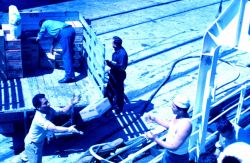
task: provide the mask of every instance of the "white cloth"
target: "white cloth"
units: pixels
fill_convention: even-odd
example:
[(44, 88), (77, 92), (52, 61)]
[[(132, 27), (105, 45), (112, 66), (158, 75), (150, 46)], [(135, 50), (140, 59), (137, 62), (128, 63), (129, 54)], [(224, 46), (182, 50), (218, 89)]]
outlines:
[(45, 139), (46, 135), (48, 132), (48, 126), (53, 123), (50, 121), (52, 117), (61, 111), (61, 109), (55, 107), (54, 109), (50, 107), (50, 113), (46, 116), (47, 115), (40, 112), (41, 111), (36, 111), (35, 115), (32, 122), (30, 129), (25, 139), (25, 144), (32, 143), (30, 142), (37, 143), (43, 143), (44, 139)]
[(224, 157), (228, 156), (232, 156), (240, 160), (241, 162), (242, 163), (249, 163), (250, 161), (250, 157), (249, 153), (250, 149), (250, 145), (242, 142), (237, 142), (235, 143), (234, 143), (226, 147), (224, 151), (219, 155), (218, 159), (218, 163), (222, 163), (222, 161), (224, 158)]

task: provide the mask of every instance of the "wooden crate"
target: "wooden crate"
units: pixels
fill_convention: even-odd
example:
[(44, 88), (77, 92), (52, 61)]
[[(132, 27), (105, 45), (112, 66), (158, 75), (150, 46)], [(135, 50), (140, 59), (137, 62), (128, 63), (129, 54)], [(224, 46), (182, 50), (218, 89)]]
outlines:
[(10, 34), (11, 26), (10, 24), (2, 24), (2, 29), (5, 35), (6, 34)]
[[(83, 64), (87, 63), (90, 76), (94, 78), (94, 80), (99, 88), (103, 91), (105, 84), (104, 75), (105, 71), (104, 67), (105, 53), (105, 48), (103, 44), (99, 40), (96, 35), (94, 31), (85, 20), (83, 16), (77, 12), (73, 11), (61, 12), (44, 12), (39, 11), (35, 12), (21, 12), (22, 22), (22, 30), (23, 32), (31, 30), (37, 31), (40, 29), (38, 24), (40, 20), (45, 19), (55, 20), (67, 22), (71, 22), (72, 25), (76, 32), (76, 41), (74, 47), (74, 51), (84, 53), (85, 50), (87, 54), (84, 58)], [(46, 43), (42, 46), (45, 52), (51, 52), (51, 45), (54, 43)]]
[(21, 39), (14, 39), (13, 36), (9, 35), (11, 34), (6, 34), (5, 37), (5, 49), (8, 50), (14, 50), (15, 49), (20, 50), (21, 48)]
[(83, 50), (83, 44), (81, 43), (75, 43), (74, 46), (74, 51), (78, 51), (82, 52)]
[(77, 44), (82, 44), (84, 37), (83, 39), (83, 35), (76, 35), (75, 38), (74, 43)]
[(111, 105), (108, 99), (106, 98), (105, 98), (101, 99), (102, 100), (96, 102), (96, 103), (91, 104), (86, 107), (79, 112), (81, 117), (84, 122), (89, 121), (93, 119), (101, 117), (105, 112), (111, 108)]
[(5, 39), (4, 35), (4, 31), (0, 29), (0, 45), (2, 45), (4, 43)]
[(67, 21), (64, 23), (70, 24), (74, 29), (76, 33), (76, 35), (80, 34), (81, 36), (83, 32), (83, 26), (80, 21)]
[(5, 72), (0, 66), (0, 80), (4, 80), (3, 81), (7, 80), (6, 70)]
[(25, 38), (27, 39), (23, 39), (21, 44), (22, 50), (22, 56), (23, 68), (26, 70), (30, 70), (34, 71), (34, 70), (38, 69), (39, 65), (39, 46), (38, 44), (34, 42), (34, 38)]
[(7, 70), (6, 72), (8, 80), (9, 79), (19, 78), (23, 78), (23, 69), (18, 69), (14, 70)]
[(3, 52), (5, 51), (5, 46), (4, 48), (5, 44), (5, 40), (4, 31), (2, 30), (0, 30), (0, 52), (4, 53)]
[(29, 52), (22, 51), (22, 58), (23, 68), (26, 70), (30, 70), (34, 71), (34, 70), (38, 69), (39, 65), (39, 50), (31, 52), (27, 51)]
[(5, 63), (6, 65), (5, 61), (5, 57), (4, 52), (1, 52), (0, 50), (0, 68), (5, 71)]
[(5, 52), (6, 62), (8, 62), (10, 60), (22, 60), (22, 57), (21, 50), (6, 50)]
[(12, 70), (16, 70), (23, 69), (22, 62), (22, 60), (8, 60), (10, 61), (6, 62), (6, 71)]
[(6, 66), (4, 52), (0, 51), (0, 80), (6, 80), (7, 79), (6, 72)]

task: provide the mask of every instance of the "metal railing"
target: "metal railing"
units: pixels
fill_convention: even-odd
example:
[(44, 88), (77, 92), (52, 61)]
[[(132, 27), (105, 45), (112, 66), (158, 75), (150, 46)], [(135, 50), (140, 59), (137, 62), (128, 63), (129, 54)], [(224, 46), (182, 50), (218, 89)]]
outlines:
[[(236, 116), (230, 121), (233, 123), (238, 123), (241, 116), (249, 111), (250, 111), (250, 107), (245, 109), (246, 110), (242, 110), (242, 108), (244, 101), (250, 99), (250, 95), (249, 94), (246, 98), (245, 95), (246, 95), (246, 91), (249, 87), (250, 90), (250, 80), (247, 80), (247, 81), (243, 83), (241, 87), (231, 93), (212, 105), (212, 107), (219, 105), (222, 102), (228, 99), (233, 97), (235, 95), (240, 94), (239, 102), (235, 104), (228, 108), (224, 111), (208, 122), (208, 124), (212, 124), (213, 123), (221, 117), (228, 113), (230, 111), (237, 107), (236, 114)], [(122, 161), (121, 162), (123, 163), (134, 162), (132, 161), (143, 153), (156, 145), (155, 141), (140, 150), (135, 153), (131, 154), (125, 159)], [(162, 159), (164, 152), (162, 152), (151, 160), (149, 163), (156, 163), (160, 161)], [(218, 133), (216, 130), (215, 132), (206, 137), (206, 142), (209, 142), (214, 136), (218, 134)], [(199, 114), (197, 115), (191, 119), (193, 121), (203, 115)], [(189, 153), (195, 152), (195, 151), (197, 148), (197, 146), (192, 148), (189, 151)], [(199, 133), (199, 130), (197, 130), (191, 134), (191, 137), (194, 136)], [(164, 139), (165, 137), (165, 135), (160, 138), (160, 139)], [(238, 104), (238, 108), (237, 106)]]

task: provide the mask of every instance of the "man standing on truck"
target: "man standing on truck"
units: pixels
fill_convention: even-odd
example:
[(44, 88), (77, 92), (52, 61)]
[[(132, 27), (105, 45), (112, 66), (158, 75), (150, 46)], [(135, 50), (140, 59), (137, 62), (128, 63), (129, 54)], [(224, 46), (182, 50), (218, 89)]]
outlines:
[(24, 161), (28, 161), (31, 163), (41, 163), (42, 161), (42, 152), (43, 146), (46, 136), (49, 131), (54, 132), (58, 132), (62, 133), (67, 132), (72, 133), (83, 134), (83, 132), (79, 131), (75, 128), (75, 124), (69, 127), (57, 126), (52, 123), (51, 120), (54, 115), (62, 113), (67, 113), (75, 104), (79, 102), (80, 98), (80, 96), (73, 96), (73, 97), (68, 105), (62, 108), (50, 107), (50, 103), (49, 102), (46, 98), (44, 94), (38, 94), (33, 97), (32, 101), (33, 105), (35, 108), (35, 114), (31, 124), (31, 126), (28, 133), (25, 138), (25, 150), (20, 154), (17, 162), (20, 162), (20, 160)]
[(124, 103), (124, 81), (126, 77), (126, 70), (128, 63), (128, 56), (126, 50), (123, 48), (122, 44), (122, 40), (119, 36), (114, 36), (113, 39), (113, 47), (115, 52), (112, 55), (112, 61), (108, 60), (105, 60), (108, 67), (109, 66), (110, 67), (109, 78), (109, 80), (105, 91), (104, 96), (107, 97), (112, 105), (113, 110), (114, 109), (116, 113), (119, 113), (123, 111)]
[(62, 56), (63, 64), (65, 71), (65, 77), (57, 82), (62, 83), (67, 83), (74, 82), (75, 80), (75, 76), (73, 66), (73, 51), (75, 35), (75, 31), (73, 27), (70, 25), (63, 22), (52, 20), (48, 20), (42, 19), (39, 23), (40, 28), (40, 32), (39, 32), (37, 37), (36, 40), (38, 42), (46, 36), (52, 37), (56, 40), (55, 41), (59, 42), (62, 48)]

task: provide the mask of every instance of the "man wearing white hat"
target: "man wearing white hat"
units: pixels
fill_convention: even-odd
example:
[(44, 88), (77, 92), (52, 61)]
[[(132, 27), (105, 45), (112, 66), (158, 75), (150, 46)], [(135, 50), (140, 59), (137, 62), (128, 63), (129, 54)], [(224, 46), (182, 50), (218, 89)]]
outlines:
[(192, 130), (192, 124), (187, 112), (190, 107), (190, 101), (186, 96), (182, 95), (177, 95), (174, 99), (172, 105), (172, 110), (174, 114), (174, 117), (169, 121), (164, 120), (159, 118), (152, 115), (147, 115), (146, 118), (150, 122), (155, 122), (169, 130), (168, 131), (166, 135), (166, 140), (164, 141), (158, 138), (157, 134), (154, 134), (154, 133), (150, 131), (146, 133), (146, 136), (151, 139), (152, 139), (158, 144), (166, 149), (165, 153), (163, 157), (162, 162), (173, 163), (181, 162), (184, 163), (188, 163), (189, 159), (188, 149), (189, 143), (189, 138), (191, 134)]

